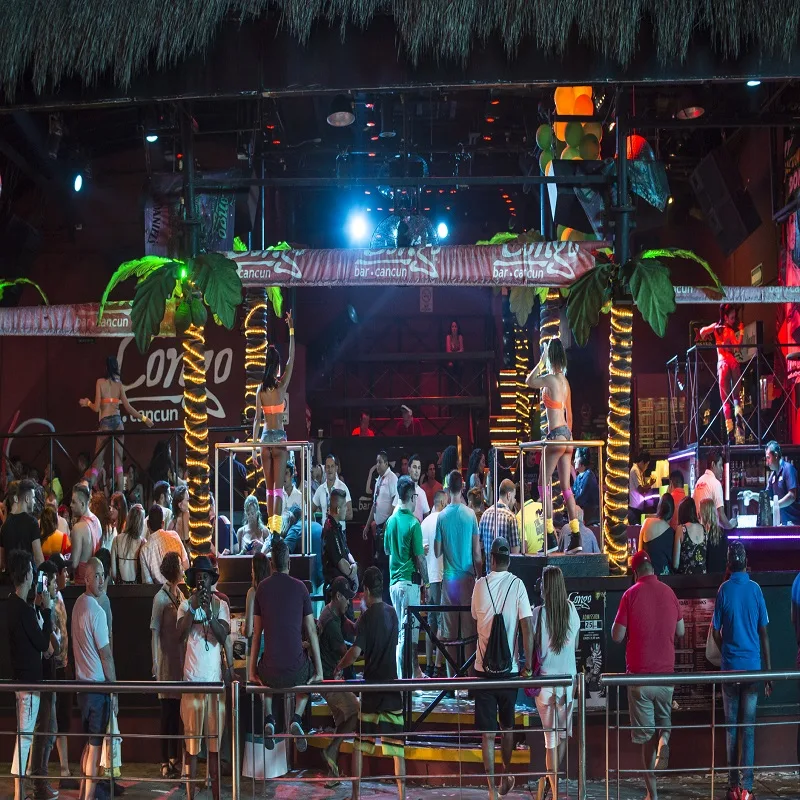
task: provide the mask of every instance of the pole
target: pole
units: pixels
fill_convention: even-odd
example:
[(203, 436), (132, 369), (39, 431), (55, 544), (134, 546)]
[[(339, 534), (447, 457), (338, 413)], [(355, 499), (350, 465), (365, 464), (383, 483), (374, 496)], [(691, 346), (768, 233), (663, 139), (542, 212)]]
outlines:
[(616, 133), (617, 155), (617, 186), (616, 223), (614, 238), (615, 261), (619, 264), (625, 264), (630, 258), (630, 219), (633, 209), (629, 204), (628, 158), (627, 148), (628, 128), (629, 93), (627, 88), (618, 85), (616, 92), (616, 108), (617, 120)]
[(586, 691), (585, 673), (581, 672), (577, 674), (578, 704), (578, 745), (579, 749), (578, 758), (578, 800), (584, 800), (586, 796), (586, 699), (585, 691)]
[(240, 729), (239, 720), (240, 712), (239, 681), (233, 681), (231, 685), (231, 716), (232, 738), (231, 756), (232, 764), (232, 800), (239, 800), (240, 796)]

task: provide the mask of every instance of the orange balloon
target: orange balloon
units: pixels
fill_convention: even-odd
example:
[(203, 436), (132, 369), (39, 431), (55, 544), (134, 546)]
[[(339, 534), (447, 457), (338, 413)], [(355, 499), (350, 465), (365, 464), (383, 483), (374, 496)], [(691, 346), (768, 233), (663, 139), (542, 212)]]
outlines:
[(563, 115), (571, 114), (574, 102), (574, 97), (573, 88), (568, 86), (561, 86), (555, 89), (554, 96), (557, 113)]
[(557, 139), (563, 142), (566, 141), (566, 130), (567, 122), (554, 122), (554, 128), (555, 134)]
[(592, 93), (592, 86), (576, 86), (572, 87), (573, 91), (574, 98), (576, 99), (581, 96), (588, 95), (591, 99)]
[(594, 105), (591, 96), (587, 95), (581, 95), (576, 97), (573, 108), (573, 114), (577, 116), (591, 116), (594, 112)]
[(560, 238), (561, 241), (569, 241), (572, 234), (575, 232), (573, 228), (565, 227), (562, 232)]

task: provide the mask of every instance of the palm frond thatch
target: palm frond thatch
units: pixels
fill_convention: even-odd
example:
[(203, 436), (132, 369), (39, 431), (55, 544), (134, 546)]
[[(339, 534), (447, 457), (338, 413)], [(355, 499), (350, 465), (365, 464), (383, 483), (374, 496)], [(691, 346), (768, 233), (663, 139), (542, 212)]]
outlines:
[(627, 66), (635, 55), (644, 29), (652, 29), (658, 59), (663, 63), (681, 63), (686, 57), (693, 37), (710, 41), (721, 57), (734, 59), (750, 47), (762, 58), (769, 56), (787, 59), (798, 39), (800, 8), (798, 3), (692, 0), (608, 0), (600, 5), (582, 0), (537, 0), (506, 2), (466, 0), (443, 5), (442, 0), (204, 0), (137, 0), (133, 14), (131, 4), (117, 0), (69, 1), (30, 0), (0, 4), (0, 23), (4, 44), (0, 52), (0, 85), (10, 100), (23, 77), (30, 76), (35, 92), (57, 88), (62, 81), (75, 76), (90, 86), (102, 76), (111, 78), (117, 86), (128, 88), (133, 78), (153, 68), (161, 70), (207, 49), (224, 25), (248, 26), (267, 15), (291, 35), (305, 43), (315, 25), (339, 25), (343, 38), (349, 25), (366, 28), (375, 17), (391, 16), (404, 51), (415, 64), (422, 56), (465, 63), (474, 48), (492, 37), (499, 37), (511, 59), (526, 47), (560, 55), (574, 35), (597, 55)]

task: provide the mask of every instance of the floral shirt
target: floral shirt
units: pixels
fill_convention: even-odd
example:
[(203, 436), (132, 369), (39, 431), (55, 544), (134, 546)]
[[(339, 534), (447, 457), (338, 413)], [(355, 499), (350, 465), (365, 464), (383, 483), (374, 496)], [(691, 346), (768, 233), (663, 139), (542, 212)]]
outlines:
[(694, 543), (691, 539), (684, 525), (681, 543), (679, 572), (682, 574), (706, 574), (706, 559), (707, 543), (705, 539), (699, 543)]

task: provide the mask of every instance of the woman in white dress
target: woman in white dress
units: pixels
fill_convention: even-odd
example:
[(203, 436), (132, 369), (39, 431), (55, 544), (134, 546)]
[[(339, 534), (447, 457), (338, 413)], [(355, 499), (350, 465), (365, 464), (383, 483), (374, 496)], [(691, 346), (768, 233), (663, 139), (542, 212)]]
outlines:
[[(576, 656), (580, 630), (580, 620), (575, 606), (568, 598), (562, 571), (557, 566), (548, 566), (543, 569), (542, 580), (543, 605), (535, 608), (533, 613), (534, 645), (539, 656), (541, 675), (569, 675), (575, 677), (577, 673)], [(567, 737), (572, 735), (573, 687), (543, 687), (535, 700), (545, 738), (547, 778), (540, 778), (536, 800), (544, 800), (550, 788), (553, 798), (557, 798), (557, 773), (566, 751)]]

